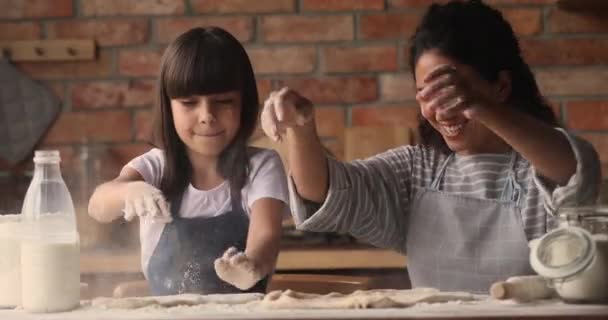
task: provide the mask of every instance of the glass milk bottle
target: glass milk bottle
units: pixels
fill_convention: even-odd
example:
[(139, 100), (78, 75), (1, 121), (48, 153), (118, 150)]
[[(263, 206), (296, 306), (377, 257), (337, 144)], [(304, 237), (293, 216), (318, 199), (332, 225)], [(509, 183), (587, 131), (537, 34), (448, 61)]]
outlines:
[(28, 312), (56, 312), (67, 311), (75, 308), (79, 305), (80, 295), (80, 264), (79, 259), (80, 249), (73, 202), (71, 196), (61, 175), (59, 151), (36, 151), (34, 159), (35, 167), (34, 175), (25, 197), (22, 212), (21, 273), (22, 277), (21, 296), (22, 307)]

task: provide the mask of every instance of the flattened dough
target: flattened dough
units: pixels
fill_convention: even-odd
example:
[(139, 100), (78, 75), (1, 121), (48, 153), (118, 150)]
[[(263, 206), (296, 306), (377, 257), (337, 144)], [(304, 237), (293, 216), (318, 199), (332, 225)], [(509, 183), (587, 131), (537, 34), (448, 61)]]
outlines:
[(442, 292), (436, 289), (426, 288), (419, 288), (408, 290), (374, 290), (356, 291), (350, 294), (331, 293), (324, 295), (295, 292), (290, 290), (282, 291), (275, 291), (266, 295), (261, 304), (264, 308), (271, 309), (353, 309), (376, 308), (406, 308), (414, 305), (417, 303), (436, 303), (452, 301), (469, 301), (481, 299), (480, 297), (467, 292)]
[(266, 296), (258, 293), (238, 294), (217, 294), (209, 295), (187, 294), (163, 296), (120, 298), (97, 298), (91, 301), (91, 306), (106, 309), (136, 309), (146, 307), (156, 307), (167, 308), (179, 306), (194, 306), (208, 304), (231, 305), (247, 305), (254, 308), (267, 309), (354, 309), (377, 308), (406, 308), (419, 303), (437, 303), (453, 301), (467, 301), (480, 300), (482, 296), (464, 292), (442, 292), (436, 289), (426, 288), (419, 288), (408, 290), (393, 290), (389, 289), (357, 291), (350, 294), (332, 293), (324, 295), (298, 292), (290, 290), (269, 292)]
[(232, 305), (245, 304), (254, 301), (258, 301), (262, 299), (264, 295), (259, 293), (246, 293), (242, 294), (214, 294), (208, 295), (190, 294), (186, 294), (163, 296), (137, 297), (121, 298), (108, 298), (102, 297), (91, 300), (91, 306), (106, 309), (136, 309), (151, 306), (168, 308), (178, 306), (192, 306), (206, 304), (219, 304)]

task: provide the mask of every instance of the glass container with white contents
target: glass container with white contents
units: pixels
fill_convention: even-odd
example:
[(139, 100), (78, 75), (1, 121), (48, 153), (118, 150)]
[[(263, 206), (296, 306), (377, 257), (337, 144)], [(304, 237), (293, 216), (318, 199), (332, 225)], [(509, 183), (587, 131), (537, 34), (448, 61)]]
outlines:
[(558, 210), (559, 227), (540, 238), (531, 242), (530, 262), (534, 270), (540, 275), (546, 278), (564, 301), (575, 303), (608, 303), (608, 207), (596, 206), (576, 207), (562, 208)]
[(49, 151), (36, 151), (34, 159), (35, 167), (34, 175), (25, 197), (22, 210), (21, 233), (21, 302), (24, 309), (31, 312), (57, 312), (70, 310), (76, 308), (80, 301), (80, 255), (79, 236), (77, 231), (74, 207), (71, 196), (61, 174), (59, 152), (55, 150)]
[(21, 219), (21, 214), (10, 214), (6, 215), (0, 215), (0, 305), (0, 309), (9, 308), (15, 308), (21, 304), (21, 290), (20, 245), (18, 232)]

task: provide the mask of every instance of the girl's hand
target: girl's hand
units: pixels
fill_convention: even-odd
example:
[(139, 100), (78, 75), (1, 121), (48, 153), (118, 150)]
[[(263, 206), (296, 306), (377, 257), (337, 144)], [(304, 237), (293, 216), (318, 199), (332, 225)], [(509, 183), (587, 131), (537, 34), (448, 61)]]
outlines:
[(239, 252), (236, 248), (232, 247), (225, 252), (223, 256), (215, 260), (214, 266), (216, 273), (220, 279), (236, 287), (241, 290), (246, 290), (254, 286), (264, 275), (260, 273), (254, 262), (247, 257), (243, 252)]
[(423, 81), (426, 85), (416, 96), (423, 109), (423, 113), (436, 113), (438, 119), (449, 119), (461, 114), (468, 119), (475, 119), (479, 114), (479, 112), (485, 110), (499, 102), (488, 93), (492, 91), (486, 82), (475, 73), (458, 70), (454, 67), (450, 65), (441, 65), (430, 72), (424, 77)]
[(263, 110), (261, 114), (261, 126), (266, 135), (275, 141), (280, 141), (284, 134), (287, 128), (303, 126), (313, 121), (314, 113), (312, 104), (309, 100), (298, 93), (284, 86), (281, 90), (271, 92), (269, 97), (265, 102)]
[(144, 219), (149, 219), (153, 222), (158, 222), (167, 223), (172, 221), (171, 215), (168, 204), (165, 199), (161, 191), (149, 184), (142, 181), (136, 181), (134, 182), (130, 182), (125, 196), (124, 219), (130, 221), (137, 216)]

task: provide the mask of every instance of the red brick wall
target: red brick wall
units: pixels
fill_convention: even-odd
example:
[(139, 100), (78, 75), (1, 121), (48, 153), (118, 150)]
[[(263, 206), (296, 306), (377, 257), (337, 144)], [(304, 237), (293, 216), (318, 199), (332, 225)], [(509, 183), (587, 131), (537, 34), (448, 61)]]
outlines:
[[(344, 126), (355, 125), (402, 124), (414, 125), (417, 105), (413, 99), (412, 83), (406, 61), (407, 39), (429, 1), (417, 0), (0, 0), (0, 40), (75, 38), (94, 38), (99, 46), (99, 57), (96, 61), (60, 63), (19, 63), (19, 68), (32, 77), (43, 82), (62, 99), (65, 111), (44, 139), (44, 146), (59, 146), (67, 158), (77, 155), (75, 147), (86, 137), (89, 142), (106, 144), (122, 163), (147, 148), (144, 141), (151, 122), (149, 112), (154, 96), (154, 80), (163, 48), (173, 37), (194, 26), (218, 25), (232, 32), (247, 48), (256, 70), (262, 100), (271, 89), (287, 84), (301, 91), (320, 106), (319, 126), (331, 149), (340, 154), (342, 149), (339, 136)], [(520, 37), (527, 58), (534, 68), (543, 91), (552, 102), (564, 123), (595, 143), (608, 169), (608, 14), (576, 14), (557, 10), (553, 0), (488, 0), (503, 11)]]

